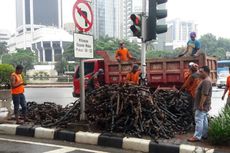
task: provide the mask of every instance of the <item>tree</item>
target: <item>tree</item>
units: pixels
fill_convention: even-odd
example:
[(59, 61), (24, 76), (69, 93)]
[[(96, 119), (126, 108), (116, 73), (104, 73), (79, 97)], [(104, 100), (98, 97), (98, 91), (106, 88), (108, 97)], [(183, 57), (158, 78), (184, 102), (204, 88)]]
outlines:
[(64, 73), (66, 70), (66, 68), (67, 63), (66, 59), (60, 54), (55, 56), (58, 56), (55, 58), (59, 59), (56, 61), (58, 61), (55, 65), (55, 69), (58, 73), (60, 76), (60, 74), (64, 74)]
[(12, 65), (6, 64), (0, 64), (0, 89), (3, 85), (5, 89), (6, 88), (9, 88), (10, 86), (10, 76), (13, 71), (14, 73), (14, 69)]
[[(119, 47), (119, 43), (121, 40), (113, 38), (111, 38), (107, 36), (106, 37), (102, 37), (96, 40), (95, 41), (95, 50), (102, 50), (107, 51), (107, 52), (110, 56), (114, 57), (115, 53), (115, 52)], [(125, 46), (129, 50), (132, 55), (138, 59), (140, 58), (141, 50), (140, 51), (140, 46), (138, 46), (138, 44), (134, 42), (129, 42), (128, 40), (124, 40)]]
[(28, 50), (21, 49), (17, 49), (17, 53), (15, 53), (4, 55), (3, 62), (3, 63), (10, 64), (14, 65), (16, 68), (16, 65), (20, 65), (19, 64), (23, 66), (24, 67), (24, 71), (26, 75), (26, 71), (33, 68), (33, 67), (36, 57), (34, 53), (32, 51)]
[(4, 54), (8, 53), (7, 44), (6, 42), (0, 42), (0, 56)]
[(202, 51), (207, 53), (208, 55), (220, 57), (218, 58), (222, 59), (226, 59), (226, 52), (229, 51), (230, 51), (230, 39), (223, 38), (219, 38), (217, 39), (215, 35), (208, 33), (210, 34), (206, 34), (202, 36), (201, 36), (200, 40), (201, 44), (201, 49)]
[[(106, 36), (105, 37), (101, 37), (98, 39), (94, 40), (94, 50), (102, 50), (107, 51), (107, 52), (110, 56), (114, 57), (115, 53), (115, 52), (118, 48), (119, 47), (119, 43), (121, 40), (113, 38)], [(137, 43), (130, 42), (126, 40), (124, 40), (124, 41), (126, 48), (128, 48), (132, 55), (137, 58), (140, 58), (140, 52), (141, 54), (140, 45), (139, 47)], [(74, 57), (74, 45), (73, 43), (64, 51), (63, 56), (67, 61), (73, 60), (77, 61), (76, 60)], [(96, 54), (95, 57), (98, 57)]]
[(74, 43), (72, 43), (66, 48), (68, 49), (64, 50), (63, 56), (66, 60), (67, 61), (75, 61), (74, 52)]

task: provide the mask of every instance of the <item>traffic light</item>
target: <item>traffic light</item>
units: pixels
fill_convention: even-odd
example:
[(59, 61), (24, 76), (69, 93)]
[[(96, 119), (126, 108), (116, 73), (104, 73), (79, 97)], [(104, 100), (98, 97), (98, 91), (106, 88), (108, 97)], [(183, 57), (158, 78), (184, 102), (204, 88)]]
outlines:
[(133, 32), (133, 36), (135, 36), (139, 38), (141, 37), (141, 23), (142, 25), (141, 20), (141, 15), (131, 14), (130, 17), (131, 21), (132, 19), (133, 25), (130, 26), (131, 31)]
[(158, 25), (157, 23), (159, 18), (160, 19), (167, 17), (167, 10), (165, 9), (157, 9), (158, 5), (161, 4), (165, 3), (168, 1), (166, 0), (149, 0), (149, 13), (148, 17), (146, 21), (146, 32), (145, 30), (146, 35), (143, 39), (144, 42), (152, 40), (157, 38), (157, 34), (163, 33), (167, 32), (167, 25)]

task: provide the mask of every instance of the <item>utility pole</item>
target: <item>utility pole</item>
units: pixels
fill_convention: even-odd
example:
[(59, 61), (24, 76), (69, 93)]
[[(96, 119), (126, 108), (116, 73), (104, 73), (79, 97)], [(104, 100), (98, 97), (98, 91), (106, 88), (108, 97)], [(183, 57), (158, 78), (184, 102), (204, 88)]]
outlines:
[[(143, 39), (143, 37), (144, 39), (146, 35), (145, 31), (146, 33), (146, 21), (145, 23), (146, 19), (146, 0), (142, 0), (142, 27), (141, 25), (142, 29), (142, 45), (141, 58), (141, 67), (142, 77), (143, 81), (145, 81), (146, 77), (146, 43)], [(145, 83), (145, 82), (141, 82), (144, 83)]]

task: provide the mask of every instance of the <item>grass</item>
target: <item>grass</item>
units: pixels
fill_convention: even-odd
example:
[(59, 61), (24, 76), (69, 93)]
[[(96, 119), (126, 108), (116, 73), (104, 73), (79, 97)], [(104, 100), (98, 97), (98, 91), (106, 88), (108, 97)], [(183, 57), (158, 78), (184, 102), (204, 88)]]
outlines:
[(208, 135), (209, 133), (209, 139), (212, 144), (217, 145), (223, 145), (230, 144), (230, 107), (225, 107), (227, 108), (223, 109), (219, 116), (215, 117), (210, 121)]

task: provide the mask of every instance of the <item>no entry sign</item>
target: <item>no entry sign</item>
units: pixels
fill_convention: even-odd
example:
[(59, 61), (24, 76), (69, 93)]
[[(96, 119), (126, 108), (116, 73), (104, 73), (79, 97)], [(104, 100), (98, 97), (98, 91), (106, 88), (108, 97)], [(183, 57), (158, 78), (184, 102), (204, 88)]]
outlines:
[(83, 0), (77, 0), (75, 4), (74, 5), (72, 13), (75, 25), (78, 29), (79, 31), (83, 32), (87, 32), (92, 28), (93, 22), (93, 13), (91, 8), (87, 1)]

